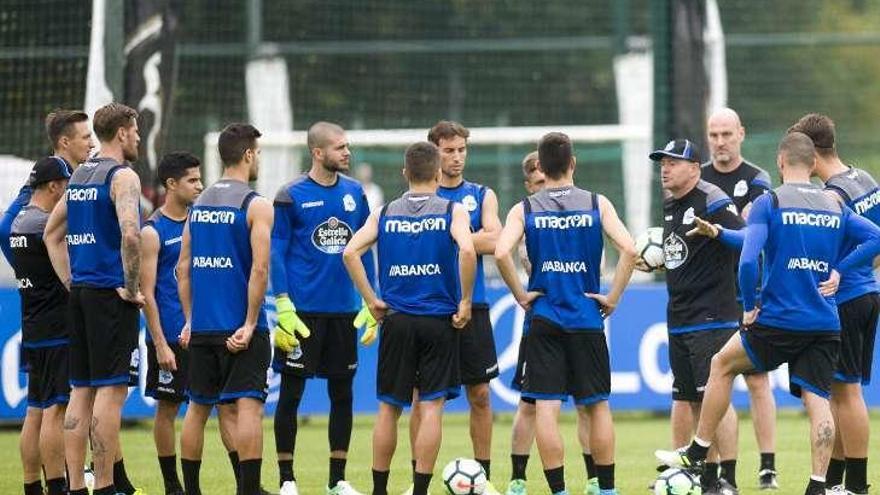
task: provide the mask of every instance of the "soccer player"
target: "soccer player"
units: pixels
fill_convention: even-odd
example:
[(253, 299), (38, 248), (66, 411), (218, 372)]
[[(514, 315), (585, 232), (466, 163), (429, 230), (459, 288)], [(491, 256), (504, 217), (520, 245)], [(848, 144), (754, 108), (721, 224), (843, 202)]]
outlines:
[[(696, 226), (695, 219), (701, 218), (731, 229), (742, 228), (743, 222), (731, 200), (720, 188), (700, 179), (700, 160), (695, 145), (688, 140), (680, 139), (669, 142), (664, 149), (650, 153), (650, 159), (661, 163), (662, 186), (672, 194), (664, 202), (664, 244), (668, 299), (667, 313), (670, 364), (673, 374), (673, 401), (683, 402), (691, 408), (693, 420), (698, 418), (712, 357), (736, 331), (739, 324), (740, 308), (737, 302), (735, 271), (737, 252), (718, 241), (704, 236), (685, 235)], [(704, 492), (736, 493), (735, 464), (737, 445), (737, 417), (731, 406), (719, 431), (717, 455), (714, 451), (711, 459), (720, 458), (721, 474), (717, 475), (714, 463), (701, 479)], [(677, 447), (685, 446), (694, 425), (681, 423), (673, 418), (672, 427), (673, 444)]]
[[(836, 270), (846, 273), (880, 253), (880, 230), (871, 222), (857, 215), (809, 181), (817, 163), (814, 146), (808, 135), (791, 131), (781, 141), (776, 159), (784, 184), (754, 201), (743, 237), (722, 228), (718, 238), (727, 242), (737, 240), (743, 244), (738, 278), (743, 297), (743, 330), (732, 337), (712, 360), (712, 367), (696, 435), (685, 451), (657, 451), (658, 460), (699, 472), (721, 419), (729, 408), (732, 383), (736, 375), (750, 369), (766, 371), (788, 362), (791, 394), (801, 398), (811, 422), (811, 476), (805, 491), (806, 495), (825, 494), (825, 474), (834, 443), (834, 422), (828, 401), (840, 343), (840, 322), (834, 296), (840, 276)], [(756, 306), (756, 291), (758, 284), (758, 255), (764, 250), (764, 268), (760, 310)], [(847, 254), (848, 244), (855, 247)]]
[(205, 422), (214, 404), (235, 403), (237, 412), (233, 441), (240, 458), (240, 495), (259, 495), (262, 457), (262, 414), (267, 392), (267, 372), (271, 351), (264, 299), (268, 279), (270, 242), (273, 214), (271, 204), (247, 185), (258, 177), (260, 151), (258, 140), (262, 133), (249, 124), (229, 124), (221, 133), (218, 140), (218, 151), (224, 166), (224, 174), (218, 182), (203, 191), (190, 210), (184, 230), (177, 270), (180, 301), (186, 322), (180, 338), (181, 344), (189, 347), (189, 404), (183, 425), (181, 455), (185, 490), (188, 495), (200, 495), (199, 476)]
[[(488, 187), (464, 180), (463, 174), (466, 163), (469, 130), (457, 122), (443, 120), (434, 125), (428, 133), (428, 140), (439, 148), (441, 159), (441, 178), (437, 196), (462, 204), (469, 215), (474, 247), (478, 254), (471, 324), (460, 335), (460, 356), (468, 356), (460, 361), (462, 379), (470, 408), (470, 432), (474, 457), (483, 467), (489, 480), (491, 472), (490, 466), (492, 431), (493, 427), (490, 397), (489, 382), (499, 374), (494, 338), (489, 315), (489, 307), (485, 292), (485, 280), (483, 268), (483, 255), (494, 253), (495, 243), (502, 228), (498, 215), (498, 202), (495, 193)], [(421, 408), (416, 400), (411, 416), (410, 435), (412, 441), (419, 426)], [(499, 493), (490, 483), (487, 494)]]
[[(535, 400), (521, 395), (513, 420), (511, 444), (511, 462), (512, 466), (511, 479), (505, 495), (526, 495), (526, 470), (531, 448), (535, 438)], [(578, 441), (582, 449), (587, 475), (586, 495), (597, 495), (599, 491), (598, 478), (595, 477), (595, 463), (590, 452), (589, 431), (589, 413), (586, 406), (577, 405), (577, 431)], [(534, 194), (543, 189), (546, 179), (543, 173), (538, 166), (538, 151), (533, 151), (523, 159), (522, 166), (524, 177), (524, 187), (529, 194)], [(526, 314), (523, 324), (523, 331), (520, 341), (517, 364), (511, 387), (516, 390), (522, 390), (522, 382), (526, 351), (530, 314)], [(522, 239), (518, 246), (518, 254), (524, 270), (530, 274), (531, 268), (525, 243)]]
[[(880, 297), (874, 276), (872, 262), (869, 260), (850, 271), (841, 271), (841, 281), (836, 297), (841, 328), (841, 347), (831, 388), (831, 406), (835, 416), (837, 431), (834, 448), (826, 477), (827, 487), (843, 485), (844, 471), (846, 475), (845, 489), (848, 493), (859, 494), (867, 493), (867, 458), (870, 427), (867, 410), (861, 388), (870, 383), (876, 327), (880, 310)], [(829, 117), (819, 114), (808, 114), (801, 118), (790, 130), (805, 133), (813, 142), (816, 148), (816, 174), (832, 194), (850, 209), (876, 224), (880, 224), (880, 208), (877, 200), (880, 195), (880, 189), (874, 178), (864, 170), (845, 165), (838, 156), (834, 123)]]
[(20, 448), (24, 474), (24, 495), (43, 495), (41, 475), (44, 470), (49, 495), (63, 495), (65, 490), (64, 452), (62, 423), (70, 392), (68, 377), (68, 337), (66, 321), (67, 303), (67, 291), (52, 268), (43, 239), (44, 228), (50, 212), (63, 195), (73, 169), (65, 160), (57, 156), (50, 156), (37, 161), (31, 173), (28, 183), (33, 192), (29, 202), (14, 219), (8, 241), (21, 301), (22, 327), (22, 369), (28, 371), (27, 411), (21, 434)]
[[(595, 459), (600, 495), (617, 494), (614, 485), (614, 436), (611, 412), (607, 400), (610, 393), (610, 371), (608, 351), (604, 333), (604, 318), (613, 312), (632, 273), (636, 258), (633, 240), (618, 217), (612, 204), (603, 196), (573, 186), (575, 160), (570, 139), (563, 133), (550, 133), (542, 137), (538, 145), (539, 165), (546, 178), (544, 189), (529, 197), (511, 209), (496, 248), (495, 257), (501, 274), (519, 304), (531, 312), (522, 396), (536, 400), (536, 440), (550, 491), (555, 494), (566, 494), (563, 460), (563, 444), (559, 435), (558, 418), (562, 402), (572, 395), (576, 404), (586, 406), (589, 413), (591, 451)], [(608, 295), (599, 294), (603, 233), (607, 235), (621, 255)], [(521, 285), (511, 256), (524, 234), (532, 269), (527, 292)]]
[[(307, 140), (312, 159), (311, 170), (279, 189), (274, 201), (275, 219), (272, 234), (271, 276), (278, 318), (275, 336), (276, 349), (272, 368), (281, 375), (281, 387), (274, 422), (274, 427), (280, 477), (281, 495), (297, 495), (293, 464), (297, 427), (297, 411), (308, 378), (316, 376), (326, 378), (330, 407), (328, 433), (330, 454), (327, 493), (335, 495), (354, 495), (358, 494), (345, 479), (346, 460), (351, 438), (353, 415), (353, 380), (358, 362), (355, 322), (356, 314), (369, 315), (342, 264), (342, 252), (356, 230), (362, 227), (370, 212), (361, 184), (341, 173), (349, 170), (350, 152), (344, 130), (336, 124), (319, 122), (310, 127)], [(371, 281), (373, 277), (372, 257), (368, 253), (364, 259)], [(376, 337), (374, 324), (364, 337), (364, 343), (370, 343)]]
[(114, 480), (119, 461), (119, 431), (122, 406), (127, 396), (131, 355), (138, 348), (139, 308), (144, 303), (139, 287), (140, 243), (139, 214), (140, 180), (128, 164), (138, 158), (139, 137), (136, 111), (122, 104), (112, 103), (96, 110), (93, 126), (101, 145), (100, 153), (79, 167), (72, 175), (66, 193), (53, 210), (47, 222), (44, 238), (53, 267), (64, 284), (70, 286), (68, 330), (70, 334), (70, 382), (73, 387), (64, 422), (65, 450), (70, 492), (75, 495), (86, 494), (82, 471), (86, 450), (86, 435), (90, 435), (95, 473), (95, 494), (135, 493), (133, 486), (117, 487)]
[[(757, 197), (770, 189), (771, 181), (767, 172), (744, 159), (741, 154), (741, 147), (745, 137), (745, 130), (737, 113), (733, 109), (725, 108), (714, 112), (709, 118), (707, 124), (708, 142), (711, 154), (711, 160), (701, 166), (701, 178), (708, 183), (718, 186), (732, 201), (743, 219), (747, 219), (751, 204)], [(745, 373), (744, 377), (751, 399), (751, 414), (756, 438), (760, 453), (759, 484), (760, 489), (778, 489), (777, 475), (775, 466), (776, 406), (770, 387), (769, 379), (767, 373)], [(725, 474), (730, 475), (730, 468)]]
[[(440, 153), (433, 143), (419, 142), (408, 147), (405, 156), (404, 174), (410, 191), (369, 216), (367, 222), (350, 240), (343, 254), (345, 266), (374, 318), (382, 323), (377, 376), (377, 392), (380, 403), (373, 434), (373, 495), (386, 495), (390, 465), (397, 442), (397, 423), (402, 410), (413, 402), (413, 389), (421, 410), (421, 420), (415, 436), (415, 468), (413, 474), (413, 494), (426, 495), (440, 446), (442, 417), (445, 401), (458, 395), (460, 385), (458, 359), (459, 332), (470, 320), (476, 258), (467, 210), (459, 204), (439, 197), (436, 192), (440, 178)], [(378, 244), (379, 276), (382, 300), (373, 291), (363, 264), (363, 256), (374, 243)]]

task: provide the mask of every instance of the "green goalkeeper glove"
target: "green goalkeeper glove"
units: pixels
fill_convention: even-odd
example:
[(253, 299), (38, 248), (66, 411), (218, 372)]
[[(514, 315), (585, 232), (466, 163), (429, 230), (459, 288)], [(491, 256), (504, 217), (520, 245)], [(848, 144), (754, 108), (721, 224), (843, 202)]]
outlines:
[(377, 336), (378, 325), (376, 320), (371, 313), (366, 303), (362, 301), (362, 307), (356, 316), (353, 323), (354, 328), (358, 329), (365, 326), (365, 330), (360, 340), (361, 344), (365, 345), (369, 345), (373, 343)]
[(295, 308), (289, 297), (278, 297), (276, 300), (276, 311), (278, 322), (275, 328), (275, 332), (274, 336), (275, 346), (284, 352), (290, 352), (300, 344), (297, 334), (301, 338), (309, 338), (310, 331), (306, 324), (299, 318), (295, 311)]

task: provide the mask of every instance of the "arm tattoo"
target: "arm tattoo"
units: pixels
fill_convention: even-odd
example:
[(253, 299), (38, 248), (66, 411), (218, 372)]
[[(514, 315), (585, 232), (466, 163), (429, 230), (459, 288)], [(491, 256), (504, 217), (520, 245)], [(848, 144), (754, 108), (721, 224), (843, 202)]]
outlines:
[(75, 430), (80, 423), (80, 419), (76, 417), (65, 417), (63, 425), (64, 430)]
[(124, 186), (116, 198), (116, 208), (122, 236), (122, 243), (121, 250), (125, 283), (126, 288), (130, 294), (135, 295), (139, 290), (140, 244), (139, 206), (140, 190), (138, 181), (134, 181), (130, 184)]

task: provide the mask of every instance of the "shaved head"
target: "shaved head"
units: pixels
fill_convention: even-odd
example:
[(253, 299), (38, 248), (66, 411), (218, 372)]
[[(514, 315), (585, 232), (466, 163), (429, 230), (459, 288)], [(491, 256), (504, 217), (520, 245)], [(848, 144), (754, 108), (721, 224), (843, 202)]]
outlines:
[(735, 111), (729, 108), (723, 108), (714, 112), (709, 118), (707, 124), (707, 135), (713, 166), (721, 172), (730, 172), (738, 167), (742, 161), (741, 148), (745, 135), (745, 130), (741, 123), (739, 116)]
[(741, 127), (742, 125), (739, 115), (735, 110), (728, 108), (722, 108), (712, 113), (708, 120), (708, 124), (710, 127), (713, 123), (720, 124), (726, 124)]
[(317, 148), (324, 148), (335, 138), (344, 133), (344, 129), (340, 126), (333, 123), (321, 121), (314, 124), (308, 129), (307, 141), (307, 145), (310, 150)]

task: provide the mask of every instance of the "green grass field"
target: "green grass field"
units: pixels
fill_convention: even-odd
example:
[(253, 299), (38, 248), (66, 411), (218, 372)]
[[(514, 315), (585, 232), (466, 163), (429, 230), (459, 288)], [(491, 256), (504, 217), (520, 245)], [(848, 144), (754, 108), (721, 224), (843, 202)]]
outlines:
[[(667, 447), (669, 432), (668, 420), (646, 415), (620, 414), (616, 419), (617, 447), (617, 485), (621, 494), (647, 494), (646, 487), (654, 475), (653, 449)], [(781, 494), (802, 494), (809, 473), (808, 423), (805, 416), (794, 410), (780, 413), (778, 425), (777, 467), (780, 473)], [(311, 417), (299, 429), (295, 467), (301, 495), (323, 495), (327, 476), (327, 417)], [(164, 493), (152, 439), (151, 423), (145, 422), (125, 429), (122, 434), (126, 466), (133, 481), (150, 495), (160, 495)], [(228, 461), (219, 439), (216, 421), (211, 421), (208, 428), (201, 477), (204, 494), (234, 494), (234, 483)], [(372, 416), (357, 416), (355, 422), (347, 474), (354, 487), (365, 493), (371, 493), (370, 465)], [(471, 456), (466, 415), (456, 414), (445, 418), (443, 444), (431, 489), (435, 495), (443, 493), (439, 473), (446, 461), (458, 456)], [(738, 465), (738, 481), (742, 494), (758, 493), (756, 479), (758, 456), (750, 420), (746, 417), (740, 421), (740, 459)], [(5, 453), (0, 468), (0, 494), (21, 493), (21, 473), (17, 453), (18, 432), (11, 429), (0, 430), (0, 451)], [(502, 414), (497, 417), (494, 430), (492, 475), (497, 487), (503, 491), (510, 474), (509, 443), (512, 415)], [(562, 418), (563, 435), (566, 440), (566, 477), (571, 494), (581, 494), (586, 475), (576, 442), (574, 414), (569, 413)], [(390, 493), (402, 493), (410, 483), (409, 450), (406, 417), (401, 419), (400, 442), (392, 469)], [(263, 478), (266, 488), (278, 489), (271, 420), (265, 422)], [(536, 449), (533, 448), (528, 471), (530, 494), (548, 494)], [(880, 473), (875, 464), (869, 468), (869, 481), (876, 486), (880, 483)], [(880, 415), (872, 414), (872, 429), (880, 429)]]

